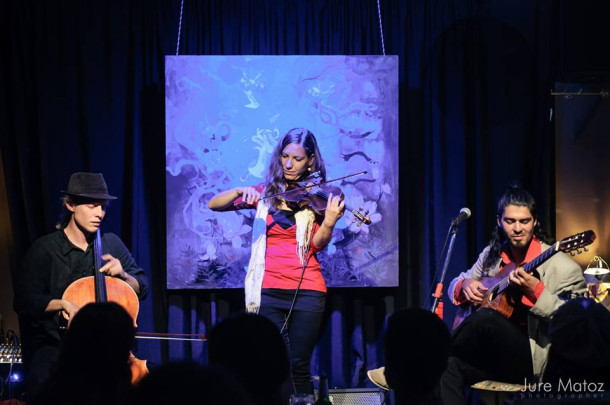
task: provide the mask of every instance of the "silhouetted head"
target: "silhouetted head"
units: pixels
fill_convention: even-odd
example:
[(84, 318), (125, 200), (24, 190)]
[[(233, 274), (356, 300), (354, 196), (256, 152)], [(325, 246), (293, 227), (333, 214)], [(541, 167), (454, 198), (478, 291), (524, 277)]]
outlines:
[(592, 382), (605, 382), (610, 384), (610, 311), (600, 304), (589, 298), (577, 298), (568, 301), (557, 309), (551, 320), (549, 335), (551, 347), (545, 372), (545, 380), (557, 383), (557, 379), (562, 378), (564, 383), (571, 377), (574, 381), (581, 381), (586, 379)]
[(32, 405), (45, 404), (79, 404), (98, 405), (109, 404), (124, 405), (131, 404), (133, 388), (131, 382), (131, 372), (129, 364), (130, 350), (133, 345), (135, 332), (132, 319), (124, 309), (115, 302), (87, 304), (78, 311), (72, 320), (62, 344), (58, 360), (50, 377), (27, 403)]
[(277, 327), (268, 319), (260, 315), (248, 313), (238, 313), (232, 315), (219, 323), (213, 328), (208, 337), (209, 359), (210, 364), (224, 367), (236, 376), (241, 381), (252, 398), (258, 403), (264, 403), (263, 398), (279, 395), (280, 386), (289, 374), (289, 361), (285, 344)]
[(130, 351), (135, 341), (135, 330), (133, 324), (133, 320), (123, 307), (113, 302), (105, 303), (90, 303), (81, 308), (73, 318), (63, 343), (60, 358), (60, 365), (67, 367), (73, 367), (79, 365), (89, 364), (93, 371), (97, 370), (101, 373), (103, 368), (122, 368), (128, 362)]
[(386, 334), (384, 339), (385, 353), (385, 378), (392, 389), (417, 394), (426, 393), (435, 387), (447, 365), (450, 345), (450, 333), (445, 323), (434, 314), (419, 308), (411, 308), (394, 312), (388, 319)]

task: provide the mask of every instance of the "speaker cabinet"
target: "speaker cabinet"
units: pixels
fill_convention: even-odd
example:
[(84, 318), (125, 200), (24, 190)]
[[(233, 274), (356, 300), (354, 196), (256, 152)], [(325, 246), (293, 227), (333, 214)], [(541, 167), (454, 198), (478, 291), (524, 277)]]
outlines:
[(355, 388), (353, 389), (330, 389), (329, 392), (333, 405), (380, 405), (384, 402), (385, 392), (379, 389), (367, 388)]

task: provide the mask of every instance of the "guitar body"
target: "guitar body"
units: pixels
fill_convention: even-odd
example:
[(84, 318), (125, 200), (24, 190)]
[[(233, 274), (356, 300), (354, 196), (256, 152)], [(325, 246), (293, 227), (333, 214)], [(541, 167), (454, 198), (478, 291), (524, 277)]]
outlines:
[(497, 292), (494, 287), (500, 283), (504, 279), (508, 276), (510, 272), (516, 269), (515, 264), (511, 263), (506, 266), (494, 277), (487, 277), (480, 280), (483, 285), (488, 288), (487, 292), (484, 295), (482, 303), (476, 308), (490, 308), (497, 311), (505, 317), (510, 319), (513, 314), (516, 305), (518, 305), (523, 294), (516, 288), (509, 288), (501, 292)]
[(461, 305), (456, 314), (454, 321), (453, 328), (455, 328), (461, 324), (467, 316), (482, 308), (489, 308), (498, 312), (506, 318), (512, 320), (517, 318), (521, 319), (527, 309), (521, 302), (523, 294), (518, 288), (511, 287), (499, 292), (496, 287), (507, 278), (510, 272), (516, 269), (515, 265), (512, 263), (503, 268), (497, 275), (483, 278), (479, 280), (488, 290), (484, 295), (483, 300), (480, 305), (472, 305), (469, 303)]

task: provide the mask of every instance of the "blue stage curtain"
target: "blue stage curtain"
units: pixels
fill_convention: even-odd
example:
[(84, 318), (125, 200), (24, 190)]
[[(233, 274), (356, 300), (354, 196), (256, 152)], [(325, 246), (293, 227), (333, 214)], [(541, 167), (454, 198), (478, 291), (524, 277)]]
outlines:
[[(550, 0), (380, 0), (386, 53), (399, 55), (400, 71), (400, 189), (400, 288), (358, 289), (330, 289), (326, 320), (314, 357), (313, 372), (329, 374), (331, 387), (370, 387), (365, 371), (383, 364), (382, 334), (386, 317), (397, 308), (431, 305), (430, 295), (449, 222), (464, 205), (473, 210), (473, 217), (461, 227), (446, 283), (472, 263), (489, 238), (495, 222), (495, 202), (509, 180), (518, 180), (538, 197), (544, 227), (553, 231), (554, 193), (552, 124), (549, 120), (550, 96), (557, 57), (557, 2)], [(242, 308), (242, 290), (191, 291), (167, 291), (165, 287), (165, 190), (164, 55), (175, 55), (181, 0), (63, 0), (44, 2), (27, 0), (7, 2), (0, 14), (0, 79), (0, 139), (17, 263), (35, 238), (52, 231), (60, 212), (59, 195), (73, 171), (103, 172), (112, 193), (120, 197), (109, 209), (104, 229), (120, 235), (151, 278), (152, 293), (142, 305), (138, 322), (140, 330), (206, 334), (223, 317)], [(382, 46), (376, 0), (185, 0), (179, 54), (227, 55), (246, 54), (382, 54)], [(157, 364), (170, 360), (192, 359), (206, 362), (205, 342), (173, 343), (147, 341), (138, 343), (137, 355)], [(445, 298), (445, 317), (450, 324), (454, 310)]]

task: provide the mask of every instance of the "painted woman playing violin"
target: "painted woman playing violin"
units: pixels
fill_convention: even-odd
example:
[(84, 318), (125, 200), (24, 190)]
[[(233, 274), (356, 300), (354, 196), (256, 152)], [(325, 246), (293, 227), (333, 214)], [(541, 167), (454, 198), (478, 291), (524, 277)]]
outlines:
[(293, 390), (298, 393), (312, 393), (310, 378), (310, 360), (322, 320), (325, 304), (326, 286), (316, 254), (327, 246), (331, 239), (334, 227), (343, 214), (345, 207), (342, 197), (329, 194), (323, 214), (317, 214), (309, 206), (302, 207), (289, 203), (282, 195), (262, 200), (261, 196), (273, 195), (289, 189), (294, 183), (305, 179), (313, 172), (318, 172), (322, 180), (326, 180), (326, 170), (314, 134), (305, 128), (293, 128), (279, 141), (271, 157), (265, 185), (250, 187), (238, 187), (219, 193), (210, 200), (209, 208), (216, 211), (224, 211), (247, 208), (256, 209), (253, 231), (252, 251), (245, 282), (246, 305), (248, 312), (257, 312), (271, 319), (281, 331), (288, 346), (292, 365)]

